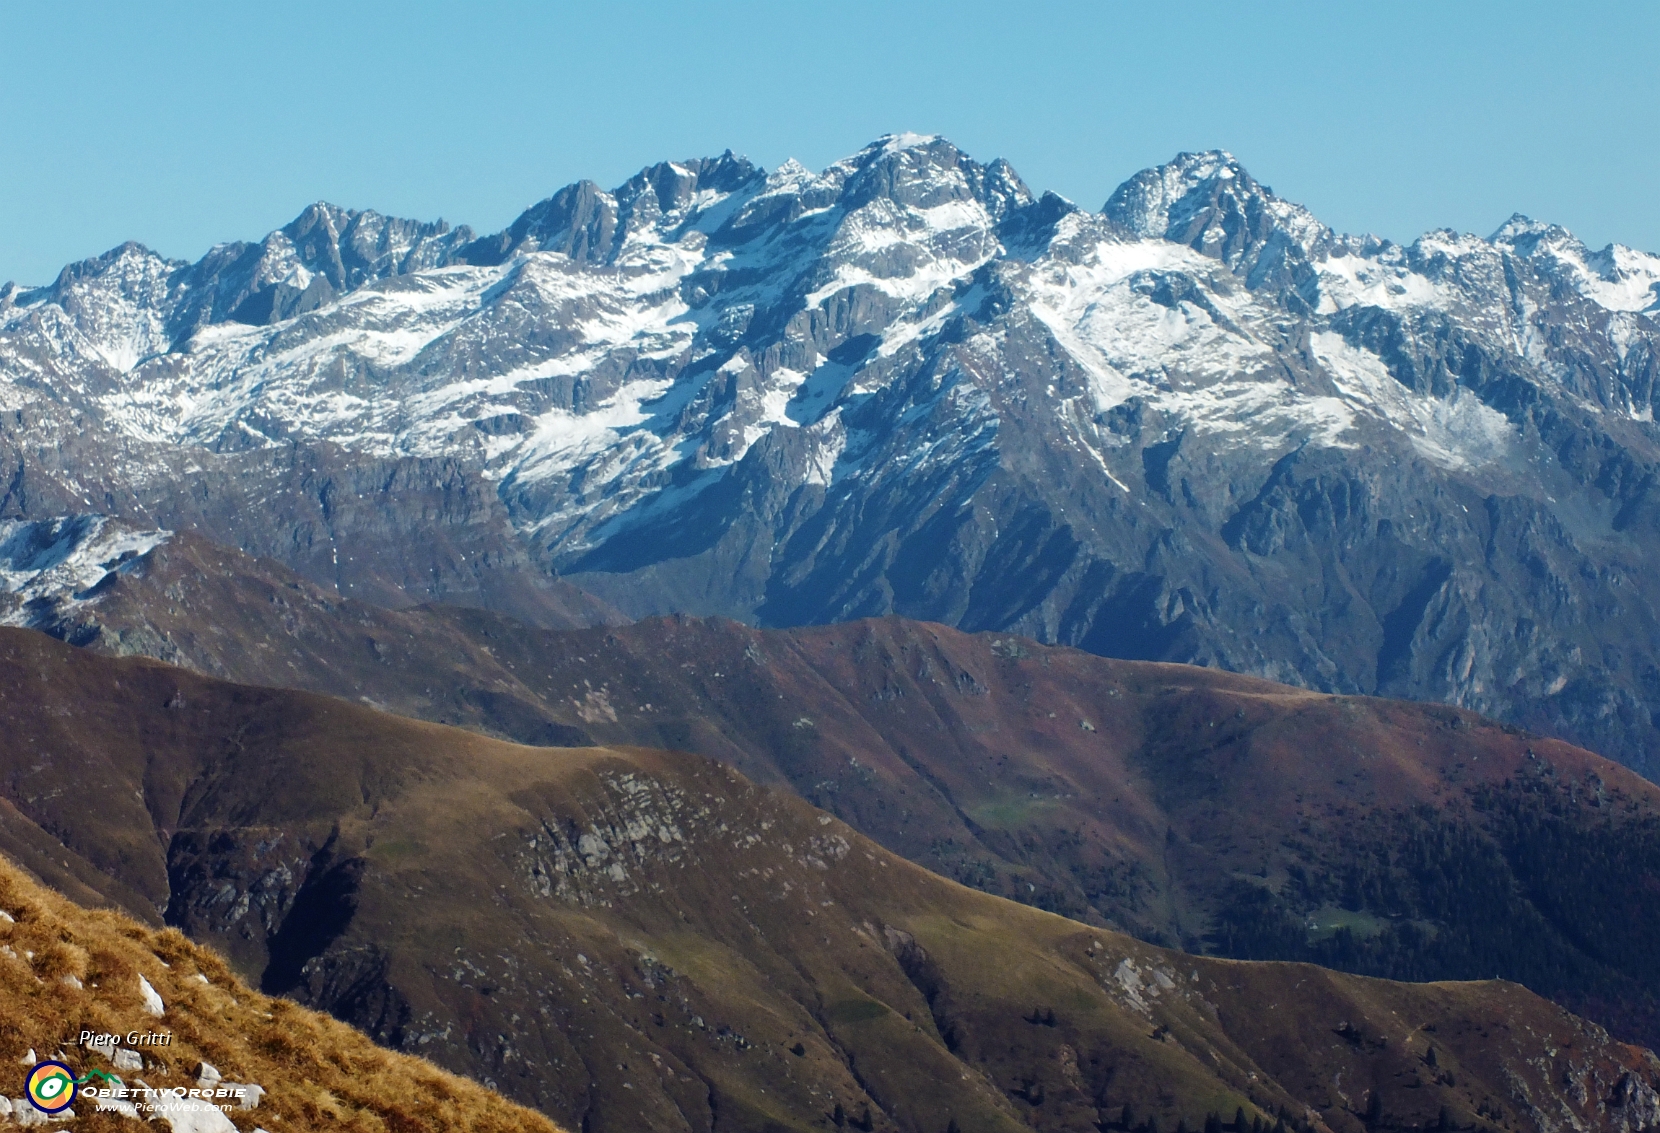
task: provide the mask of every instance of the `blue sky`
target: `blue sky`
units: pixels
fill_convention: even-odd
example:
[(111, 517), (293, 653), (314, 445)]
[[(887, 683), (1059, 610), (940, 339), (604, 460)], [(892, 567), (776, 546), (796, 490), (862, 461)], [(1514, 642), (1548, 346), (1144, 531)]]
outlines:
[(316, 200), (495, 230), (528, 205), (581, 176), (612, 186), (648, 162), (736, 150), (770, 167), (790, 155), (817, 169), (888, 131), (942, 132), (977, 158), (1008, 157), (1029, 183), (1096, 209), (1124, 177), (1186, 149), (1228, 148), (1259, 178), (1340, 229), (1407, 239), (1438, 226), (1487, 234), (1515, 210), (1567, 225), (1596, 247), (1611, 239), (1660, 252), (1660, 4), (1402, 3), (1105, 4), (1044, 2), (606, 3), (179, 3), (0, 2), (0, 280), (46, 283), (63, 264), (134, 238), (172, 256), (195, 258), (216, 241), (258, 237)]

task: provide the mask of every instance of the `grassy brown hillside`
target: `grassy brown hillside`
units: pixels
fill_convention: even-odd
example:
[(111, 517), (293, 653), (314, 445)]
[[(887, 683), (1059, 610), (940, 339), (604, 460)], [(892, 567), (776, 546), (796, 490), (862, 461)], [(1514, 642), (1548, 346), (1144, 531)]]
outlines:
[[(259, 1085), (266, 1090), (257, 1107), (227, 1114), (240, 1129), (307, 1130), (323, 1127), (367, 1131), (470, 1130), (494, 1133), (557, 1133), (550, 1120), (418, 1058), (383, 1050), (351, 1027), (285, 999), (267, 997), (245, 986), (217, 954), (189, 941), (176, 930), (156, 931), (115, 912), (86, 910), (35, 883), (7, 861), (0, 860), (0, 1061), (0, 1094), (22, 1097), (31, 1049), (41, 1058), (59, 1058), (82, 1076), (92, 1069), (111, 1071), (106, 1055), (79, 1046), (81, 1034), (167, 1034), (167, 1046), (139, 1046), (144, 1070), (122, 1072), (129, 1087), (141, 1081), (154, 1088), (194, 1087), (200, 1062), (213, 1064), (227, 1082)], [(133, 1129), (131, 1118), (99, 1111), (85, 1097), (77, 1102), (71, 1128), (87, 1130)], [(141, 977), (159, 994), (164, 1012), (159, 1018), (145, 1010)]]
[[(242, 683), (302, 688), (373, 704), (404, 715), (456, 724), (526, 743), (587, 743), (584, 733), (550, 708), (465, 627), (422, 607), (393, 609), (350, 598), (305, 579), (277, 563), (216, 545), (185, 531), (106, 578), (91, 591), (8, 611), (0, 594), (0, 615), (13, 624), (27, 622), (64, 640), (111, 655), (142, 655)], [(571, 601), (561, 624), (574, 627), (626, 620), (594, 599)], [(536, 632), (510, 619), (501, 624), (523, 632)]]
[(720, 620), (671, 619), (590, 631), (543, 633), (482, 612), (440, 608), (389, 611), (332, 597), (270, 565), (187, 538), (162, 547), (57, 617), (55, 632), (105, 651), (141, 651), (239, 680), (323, 691), (527, 742), (634, 744), (694, 751), (728, 762), (754, 781), (790, 789), (904, 856), (974, 887), (1192, 952), (1311, 961), (1373, 975), (1414, 979), (1509, 977), (1611, 1026), (1620, 1036), (1660, 1045), (1660, 907), (1642, 897), (1660, 885), (1660, 791), (1597, 756), (1444, 707), (1326, 696), (1199, 668), (1119, 662), (1000, 635), (975, 635), (894, 619), (784, 631), (758, 631)]
[(230, 685), (144, 660), (106, 660), (26, 631), (0, 632), (0, 762), (10, 843), (34, 871), (90, 896), (157, 909), (263, 987), (330, 1010), (393, 1048), (422, 1053), (578, 1128), (607, 1130), (1092, 1130), (1232, 1123), (1341, 1131), (1414, 1128), (1639, 1130), (1660, 1120), (1660, 1061), (1509, 982), (1400, 985), (1308, 967), (1190, 957), (953, 884), (889, 853), (831, 816), (705, 759), (639, 748), (531, 749), (310, 694)]

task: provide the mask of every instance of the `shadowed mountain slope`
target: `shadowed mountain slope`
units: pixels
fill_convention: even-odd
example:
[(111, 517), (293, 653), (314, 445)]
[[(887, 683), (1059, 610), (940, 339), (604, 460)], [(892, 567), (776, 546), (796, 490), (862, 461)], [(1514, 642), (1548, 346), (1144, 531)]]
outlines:
[(182, 536), (132, 560), (82, 597), (27, 607), (40, 627), (103, 652), (141, 652), (234, 680), (307, 688), (532, 744), (625, 743), (691, 751), (726, 762), (754, 781), (791, 790), (903, 856), (974, 887), (1185, 950), (1255, 958), (1304, 960), (1395, 979), (1510, 977), (1635, 1039), (1660, 1044), (1660, 973), (1647, 942), (1660, 932), (1660, 913), (1639, 896), (1660, 882), (1660, 791), (1588, 752), (1442, 707), (1322, 695), (1205, 669), (1115, 661), (1002, 635), (976, 635), (893, 619), (787, 631), (759, 631), (721, 620), (673, 619), (573, 633), (538, 632), (485, 612), (438, 607), (393, 611), (341, 600), (271, 565)]
[(11, 845), (31, 870), (83, 893), (158, 910), (270, 990), (328, 1009), (392, 1047), (418, 1051), (583, 1129), (1081, 1130), (1152, 1116), (1163, 1127), (1216, 1114), (1356, 1133), (1367, 1127), (1640, 1129), (1658, 1118), (1655, 1058), (1507, 982), (1405, 986), (1310, 968), (1188, 957), (961, 887), (891, 855), (830, 816), (697, 757), (627, 748), (531, 749), (302, 693), (230, 685), (144, 660), (107, 660), (20, 630), (0, 631), (0, 751)]

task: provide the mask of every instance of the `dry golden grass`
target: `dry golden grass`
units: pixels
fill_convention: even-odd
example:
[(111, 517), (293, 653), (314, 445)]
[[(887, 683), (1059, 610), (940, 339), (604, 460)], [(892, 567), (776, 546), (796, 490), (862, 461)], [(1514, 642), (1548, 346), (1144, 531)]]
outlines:
[[(258, 1084), (267, 1091), (258, 1109), (227, 1114), (244, 1131), (260, 1126), (272, 1132), (323, 1128), (379, 1133), (472, 1130), (482, 1133), (559, 1133), (551, 1120), (418, 1058), (381, 1049), (357, 1031), (322, 1014), (257, 993), (239, 982), (221, 958), (172, 929), (155, 931), (115, 912), (86, 910), (36, 883), (0, 857), (0, 907), (11, 920), (0, 916), (0, 1093), (20, 1097), (27, 1068), (20, 1062), (31, 1048), (43, 1059), (61, 1056), (78, 1072), (111, 1068), (101, 1056), (77, 1045), (81, 1033), (172, 1032), (171, 1045), (144, 1047), (145, 1070), (122, 1075), (157, 1088), (192, 1085), (199, 1061), (212, 1063), (227, 1081)], [(77, 1107), (76, 1129), (136, 1129), (129, 1118), (93, 1111), (84, 1103)], [(145, 1013), (139, 983), (141, 975), (158, 991), (167, 1009), (160, 1019)]]

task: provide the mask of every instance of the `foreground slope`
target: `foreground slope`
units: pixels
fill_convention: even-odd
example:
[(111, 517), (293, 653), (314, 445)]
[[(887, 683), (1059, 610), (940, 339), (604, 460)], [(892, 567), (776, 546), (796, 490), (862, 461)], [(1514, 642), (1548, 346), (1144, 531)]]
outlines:
[(892, 619), (802, 630), (762, 631), (719, 620), (675, 619), (576, 633), (541, 633), (486, 613), (443, 608), (391, 611), (340, 599), (266, 563), (182, 536), (134, 558), (85, 593), (23, 607), (32, 624), (99, 651), (143, 653), (237, 681), (311, 689), (524, 742), (635, 744), (692, 751), (722, 760), (756, 782), (787, 788), (911, 860), (977, 888), (1193, 952), (1315, 962), (1366, 974), (1419, 980), (1505, 976), (1603, 1023), (1623, 1038), (1660, 1045), (1660, 971), (1649, 943), (1660, 931), (1660, 912), (1640, 897), (1660, 880), (1660, 790), (1594, 755), (1446, 708), (1325, 696), (1205, 669), (1108, 661), (1077, 651)]
[[(557, 1133), (552, 1122), (423, 1060), (379, 1049), (354, 1029), (281, 998), (268, 998), (245, 986), (216, 953), (190, 942), (175, 930), (156, 931), (115, 912), (86, 910), (52, 893), (0, 858), (0, 1074), (0, 1094), (20, 1098), (31, 1057), (66, 1059), (77, 1073), (112, 1070), (109, 1052), (95, 1052), (80, 1044), (80, 1034), (117, 1035), (166, 1033), (171, 1041), (164, 1046), (139, 1046), (143, 1069), (122, 1071), (128, 1086), (195, 1089), (199, 1065), (206, 1061), (228, 1081), (263, 1087), (257, 1106), (228, 1113), (240, 1129), (301, 1130), (326, 1126), (366, 1131), (475, 1130), (484, 1133)], [(132, 1119), (96, 1110), (90, 1098), (76, 1102), (72, 1128), (91, 1130), (133, 1129)], [(174, 1127), (207, 1130), (226, 1127), (200, 1114), (180, 1114)], [(146, 1007), (146, 990), (159, 997), (159, 1013)]]
[(830, 816), (697, 757), (631, 748), (530, 749), (306, 694), (225, 684), (148, 661), (104, 659), (21, 630), (0, 633), (4, 837), (18, 858), (68, 888), (158, 915), (222, 950), (249, 978), (355, 1023), (390, 1047), (417, 1051), (583, 1129), (1091, 1129), (1120, 1120), (1200, 1123), (1208, 1113), (1350, 1131), (1384, 1125), (1638, 1130), (1656, 1121), (1655, 1058), (1508, 982), (1407, 986), (1296, 966), (1187, 957), (956, 885), (889, 854)]

